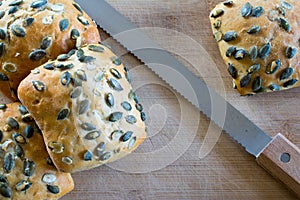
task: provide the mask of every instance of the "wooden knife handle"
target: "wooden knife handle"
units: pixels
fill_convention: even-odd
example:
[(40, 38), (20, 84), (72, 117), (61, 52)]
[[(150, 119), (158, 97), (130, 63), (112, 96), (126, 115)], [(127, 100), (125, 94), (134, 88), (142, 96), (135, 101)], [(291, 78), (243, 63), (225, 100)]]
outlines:
[(263, 151), (256, 159), (259, 165), (260, 165), (276, 178), (282, 181), (290, 190), (294, 191), (300, 199), (300, 149), (287, 139), (287, 138), (280, 134), (278, 134)]

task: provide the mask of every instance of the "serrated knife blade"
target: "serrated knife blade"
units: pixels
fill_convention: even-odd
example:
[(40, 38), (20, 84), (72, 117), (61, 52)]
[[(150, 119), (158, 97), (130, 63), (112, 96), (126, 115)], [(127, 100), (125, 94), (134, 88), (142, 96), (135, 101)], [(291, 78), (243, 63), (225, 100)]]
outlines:
[[(173, 88), (212, 120), (246, 149), (248, 152), (256, 157), (259, 164), (284, 183), (300, 197), (300, 152), (298, 148), (283, 136), (279, 134), (273, 139), (264, 132), (229, 103), (189, 70), (168, 52), (164, 50), (152, 40), (142, 31), (105, 1), (101, 0), (75, 0), (89, 15), (102, 28), (140, 60)], [(226, 111), (224, 116), (212, 111), (217, 108), (224, 104)]]

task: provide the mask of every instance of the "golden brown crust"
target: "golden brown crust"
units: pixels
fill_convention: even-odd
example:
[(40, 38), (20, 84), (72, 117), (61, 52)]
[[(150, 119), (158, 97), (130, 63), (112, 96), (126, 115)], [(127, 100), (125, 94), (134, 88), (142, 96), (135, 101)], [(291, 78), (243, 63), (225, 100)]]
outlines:
[[(222, 57), (230, 69), (230, 73), (234, 79), (234, 82), (241, 95), (245, 95), (286, 89), (299, 86), (300, 71), (299, 64), (300, 55), (299, 52), (299, 41), (300, 35), (299, 28), (297, 24), (300, 19), (298, 12), (300, 9), (298, 0), (267, 0), (263, 1), (259, 0), (231, 0), (219, 4), (211, 11), (210, 18), (214, 35), (218, 43)], [(239, 56), (235, 53), (241, 49), (246, 50), (247, 54), (244, 59), (238, 60)], [(231, 39), (228, 34), (231, 30), (238, 34), (237, 38), (230, 41), (224, 41)], [(295, 55), (291, 58), (288, 57), (287, 52), (288, 47), (293, 47), (289, 50), (295, 49)], [(233, 46), (237, 47), (235, 52), (225, 55), (230, 52), (228, 49)], [(255, 52), (253, 45), (257, 47), (258, 54), (255, 58)], [(247, 9), (250, 4), (253, 9)], [(267, 50), (270, 44), (270, 54)], [(250, 10), (250, 14), (246, 12)], [(251, 60), (250, 55), (253, 56)], [(243, 16), (242, 13), (244, 7)]]
[[(1, 158), (0, 161), (0, 199), (12, 199), (18, 200), (37, 199), (57, 199), (69, 192), (74, 188), (74, 184), (70, 174), (58, 172), (54, 166), (47, 163), (49, 156), (45, 147), (42, 135), (31, 117), (20, 103), (14, 103), (5, 105), (1, 104), (0, 107), (0, 128), (1, 132), (0, 153)], [(57, 179), (49, 182), (50, 187), (59, 187), (59, 194), (54, 194), (47, 189), (47, 183), (43, 182), (43, 178), (45, 174), (52, 174), (48, 177), (53, 177)], [(34, 162), (35, 170), (32, 170), (32, 175), (31, 174), (31, 170), (24, 172), (24, 163), (29, 163), (28, 161)], [(9, 158), (9, 154), (11, 154), (14, 161), (14, 167), (9, 167), (9, 163), (13, 163)], [(11, 191), (11, 197), (6, 198), (8, 189), (8, 187)], [(17, 125), (8, 121), (13, 119), (17, 121)], [(26, 181), (30, 183), (20, 184), (21, 181)], [(24, 189), (26, 184), (31, 186), (27, 189)], [(5, 183), (4, 179), (7, 179), (8, 183)], [(20, 151), (20, 146), (24, 150)], [(6, 163), (7, 167), (4, 167), (4, 163)], [(23, 189), (25, 191), (17, 191)], [(27, 168), (32, 169), (32, 167)], [(26, 165), (30, 166), (34, 165)]]
[[(0, 65), (0, 87), (3, 94), (12, 100), (17, 100), (16, 91), (19, 84), (30, 72), (31, 70), (48, 61), (48, 59), (56, 59), (57, 55), (68, 52), (76, 47), (76, 39), (71, 39), (71, 32), (74, 28), (79, 31), (80, 35), (81, 44), (96, 43), (100, 40), (100, 37), (96, 26), (84, 12), (82, 13), (77, 9), (75, 7), (72, 0), (67, 1), (61, 0), (48, 0), (47, 4), (39, 8), (32, 8), (31, 5), (36, 0), (24, 0), (20, 5), (16, 5), (18, 10), (14, 13), (8, 14), (10, 9), (14, 7), (8, 5), (15, 1), (11, 0), (5, 0), (0, 8), (0, 11), (6, 12), (0, 20), (1, 37), (0, 42)], [(40, 58), (29, 58), (33, 51), (44, 49), (46, 50), (43, 50), (46, 54)], [(89, 25), (85, 25), (78, 20), (78, 16), (80, 16), (88, 21)], [(4, 66), (8, 63), (10, 63), (8, 72)], [(1, 45), (4, 45), (5, 50), (1, 54)], [(48, 40), (44, 40), (44, 45), (41, 46), (43, 39), (48, 37)], [(45, 41), (51, 41), (49, 47)], [(31, 20), (30, 18), (34, 19), (33, 23), (30, 24)], [(25, 25), (27, 20), (30, 25)], [(70, 25), (66, 26), (67, 22)], [(23, 34), (21, 30), (25, 31)]]
[[(132, 152), (146, 137), (142, 108), (130, 85), (130, 74), (123, 65), (109, 49), (102, 45), (90, 45), (76, 51), (74, 55), (65, 61), (51, 61), (38, 68), (38, 71), (32, 73), (26, 78), (21, 83), (18, 90), (19, 98), (25, 105), (36, 120), (44, 135), (45, 142), (48, 147), (48, 151), (51, 156), (54, 163), (59, 170), (67, 172), (74, 172), (89, 169), (120, 158)], [(62, 66), (70, 66), (71, 63), (73, 68), (63, 70)], [(35, 81), (40, 81), (36, 89), (34, 86)], [(57, 57), (60, 58), (65, 55)]]

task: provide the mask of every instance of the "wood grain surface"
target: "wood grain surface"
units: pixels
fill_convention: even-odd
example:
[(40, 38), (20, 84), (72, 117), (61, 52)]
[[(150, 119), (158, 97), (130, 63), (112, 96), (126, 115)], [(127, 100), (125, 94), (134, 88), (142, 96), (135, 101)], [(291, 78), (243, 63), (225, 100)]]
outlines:
[[(217, 200), (221, 199), (240, 200), (256, 199), (261, 200), (292, 200), (297, 198), (256, 163), (255, 158), (245, 152), (243, 148), (218, 128), (211, 124), (209, 120), (175, 92), (123, 48), (101, 31), (102, 36), (122, 58), (132, 71), (134, 79), (133, 83), (148, 116), (148, 138), (135, 153), (117, 162), (73, 175), (76, 184), (75, 190), (61, 199), (68, 200), (99, 199), (103, 200), (120, 199), (185, 199)], [(209, 12), (219, 0), (108, 0), (115, 8), (127, 17), (139, 27), (145, 28), (150, 37), (174, 54), (195, 73), (214, 88), (238, 109), (272, 137), (280, 132), (300, 148), (300, 88), (269, 94), (265, 94), (248, 97), (242, 97), (233, 89), (231, 80), (226, 71), (226, 66), (221, 58), (216, 44), (212, 36), (208, 16)], [(210, 62), (203, 62), (203, 59), (211, 59)]]

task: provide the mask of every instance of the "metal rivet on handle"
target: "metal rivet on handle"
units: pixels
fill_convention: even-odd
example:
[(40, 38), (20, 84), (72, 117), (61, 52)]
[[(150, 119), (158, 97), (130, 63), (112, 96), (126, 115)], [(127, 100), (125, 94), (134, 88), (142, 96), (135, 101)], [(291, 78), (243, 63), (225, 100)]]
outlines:
[(290, 162), (291, 157), (289, 153), (283, 153), (281, 156), (280, 160), (284, 163), (286, 163)]

